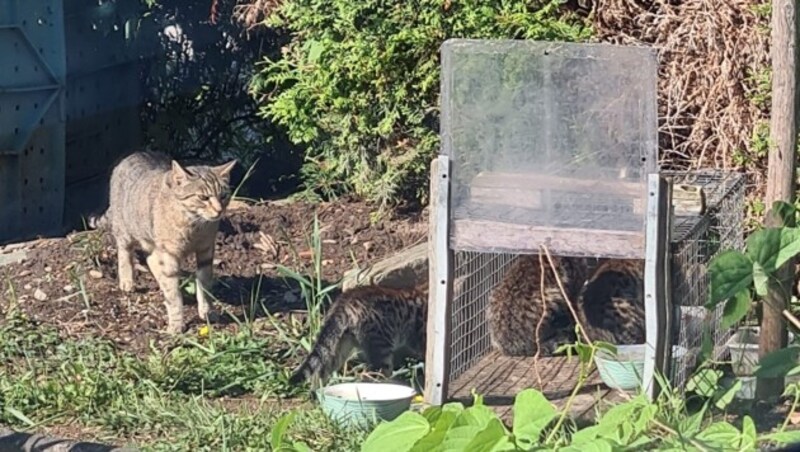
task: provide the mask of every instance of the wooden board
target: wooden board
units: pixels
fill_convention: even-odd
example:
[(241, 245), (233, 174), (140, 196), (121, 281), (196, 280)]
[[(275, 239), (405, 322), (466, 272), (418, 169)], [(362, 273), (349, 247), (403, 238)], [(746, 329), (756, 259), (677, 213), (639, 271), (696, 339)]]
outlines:
[[(578, 358), (552, 357), (535, 359), (531, 357), (508, 357), (492, 351), (450, 384), (450, 400), (472, 404), (472, 389), (484, 397), (484, 403), (494, 409), (507, 424), (511, 421), (514, 396), (524, 389), (535, 388), (539, 390), (555, 405), (560, 409), (564, 407), (576, 384), (579, 372)], [(621, 394), (604, 386), (593, 368), (587, 382), (574, 399), (570, 411), (573, 417), (579, 419), (590, 419), (594, 416), (595, 408), (602, 408), (603, 403), (622, 400)]]
[(446, 156), (440, 156), (431, 162), (430, 201), (431, 219), (429, 223), (428, 251), (429, 265), (429, 282), (426, 355), (425, 364), (426, 381), (424, 391), (425, 403), (440, 406), (447, 391), (450, 357), (451, 315), (450, 302), (452, 298), (453, 276), (452, 252), (448, 245), (449, 217), (449, 182), (450, 178), (449, 161)]
[(559, 192), (555, 198), (559, 199), (563, 196), (565, 201), (569, 199), (568, 194), (608, 197), (609, 202), (616, 205), (629, 205), (635, 215), (643, 215), (646, 191), (644, 183), (635, 183), (622, 180), (597, 180), (581, 178), (565, 177), (535, 173), (517, 173), (481, 172), (469, 182), (470, 196), (470, 203), (475, 205), (488, 204), (547, 210), (549, 194)]
[(628, 258), (643, 259), (645, 250), (645, 241), (644, 232), (593, 230), (534, 226), (485, 220), (457, 219), (452, 222), (451, 233), (451, 248), (459, 250), (520, 252), (524, 251), (538, 251), (541, 246), (546, 246), (551, 253), (558, 255), (579, 255), (602, 256), (612, 258)]

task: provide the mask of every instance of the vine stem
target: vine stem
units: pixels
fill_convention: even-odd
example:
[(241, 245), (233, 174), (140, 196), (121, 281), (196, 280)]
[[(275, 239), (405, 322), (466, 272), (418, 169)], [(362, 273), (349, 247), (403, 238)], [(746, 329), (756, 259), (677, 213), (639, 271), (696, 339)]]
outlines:
[[(541, 246), (548, 259), (548, 262), (554, 275), (560, 291), (565, 300), (570, 311), (577, 324), (582, 335), (587, 344), (591, 346), (591, 354), (587, 364), (580, 365), (580, 371), (578, 380), (566, 403), (556, 424), (547, 437), (545, 444), (549, 444), (562, 425), (579, 391), (583, 386), (588, 376), (586, 371), (586, 367), (590, 366), (593, 361), (596, 349), (581, 323), (576, 311), (565, 291), (557, 271), (551, 255), (547, 247)], [(680, 436), (677, 431), (656, 419), (652, 419), (653, 425), (673, 436)], [(687, 441), (700, 452), (708, 452), (708, 450), (692, 438)], [(630, 395), (620, 392), (622, 396), (627, 402), (631, 400)]]
[(587, 334), (573, 305), (564, 288), (559, 275), (557, 271), (551, 255), (547, 247), (542, 245), (542, 249), (547, 257), (548, 262), (555, 277), (556, 282), (563, 297), (576, 323), (579, 327), (582, 336), (587, 344), (593, 346), (593, 343)]
[(588, 373), (586, 369), (593, 361), (595, 352), (595, 348), (591, 340), (586, 333), (574, 307), (565, 290), (551, 255), (547, 247), (541, 246), (547, 258), (551, 270), (561, 293), (572, 315), (576, 322), (583, 337), (587, 344), (591, 347), (591, 351), (588, 363), (581, 363), (579, 370), (579, 374), (578, 381), (572, 391), (563, 409), (556, 424), (548, 435), (545, 444), (549, 444), (560, 429), (563, 424), (578, 393), (585, 383), (588, 377)]
[(790, 421), (791, 416), (795, 411), (797, 407), (800, 402), (800, 390), (796, 389), (791, 407), (781, 427), (781, 431), (785, 431)]

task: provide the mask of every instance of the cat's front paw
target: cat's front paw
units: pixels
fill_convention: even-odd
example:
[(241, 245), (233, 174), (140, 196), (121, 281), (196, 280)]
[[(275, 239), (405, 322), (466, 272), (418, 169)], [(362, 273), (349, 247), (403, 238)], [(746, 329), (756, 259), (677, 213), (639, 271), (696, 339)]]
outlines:
[(176, 335), (181, 334), (184, 330), (184, 324), (181, 322), (169, 322), (166, 329), (166, 333), (170, 335)]
[(119, 288), (124, 292), (132, 292), (134, 289), (134, 285), (133, 280), (120, 279), (119, 284)]

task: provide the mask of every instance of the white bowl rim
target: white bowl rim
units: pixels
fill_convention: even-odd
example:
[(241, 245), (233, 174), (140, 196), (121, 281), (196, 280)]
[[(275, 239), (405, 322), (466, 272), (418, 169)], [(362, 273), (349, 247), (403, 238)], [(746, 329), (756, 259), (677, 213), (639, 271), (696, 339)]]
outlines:
[[(644, 362), (645, 344), (627, 344), (625, 345), (616, 345), (617, 356), (615, 356), (610, 352), (604, 349), (600, 349), (595, 355), (595, 358), (603, 361), (609, 361), (623, 363), (640, 362)], [(626, 352), (635, 354), (633, 359), (620, 359), (618, 355), (622, 352)], [(641, 353), (641, 357), (637, 356)]]
[(375, 382), (348, 382), (327, 386), (318, 390), (323, 397), (328, 397), (348, 401), (393, 401), (413, 398), (418, 392), (412, 387), (400, 384)]

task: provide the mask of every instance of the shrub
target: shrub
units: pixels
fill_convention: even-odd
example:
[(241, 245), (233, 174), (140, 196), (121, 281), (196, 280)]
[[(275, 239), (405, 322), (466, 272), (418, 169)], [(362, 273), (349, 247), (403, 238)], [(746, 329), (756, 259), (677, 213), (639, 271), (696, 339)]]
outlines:
[(328, 197), (350, 192), (387, 207), (403, 200), (425, 200), (428, 163), (438, 145), (439, 46), (447, 38), (503, 38), (571, 41), (584, 40), (590, 36), (590, 29), (580, 18), (562, 8), (563, 0), (540, 0), (528, 2), (505, 0), (427, 0), (411, 1), (285, 0), (267, 13), (266, 24), (288, 30), (293, 36), (279, 60), (266, 60), (252, 80), (251, 91), (261, 102), (261, 114), (285, 128), (292, 142), (306, 147), (306, 162), (302, 170), (305, 185), (311, 192)]

